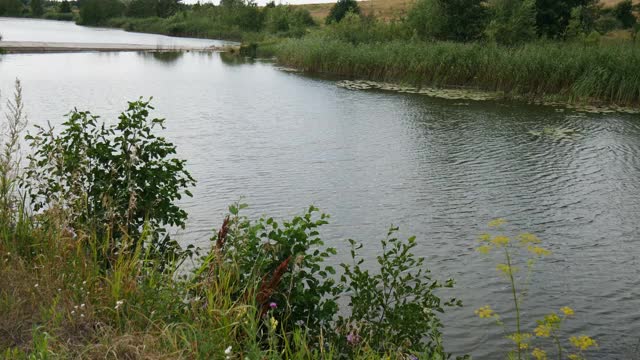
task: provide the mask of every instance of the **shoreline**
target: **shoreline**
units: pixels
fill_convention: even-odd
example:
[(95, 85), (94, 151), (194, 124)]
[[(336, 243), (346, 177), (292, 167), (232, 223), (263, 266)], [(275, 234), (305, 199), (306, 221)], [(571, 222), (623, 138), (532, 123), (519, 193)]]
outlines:
[(207, 46), (205, 47), (191, 46), (175, 46), (155, 45), (133, 44), (101, 43), (78, 43), (56, 42), (18, 41), (0, 41), (0, 48), (6, 53), (42, 53), (79, 52), (123, 52), (138, 51), (161, 52), (186, 51), (205, 51), (218, 52), (237, 51), (240, 45)]

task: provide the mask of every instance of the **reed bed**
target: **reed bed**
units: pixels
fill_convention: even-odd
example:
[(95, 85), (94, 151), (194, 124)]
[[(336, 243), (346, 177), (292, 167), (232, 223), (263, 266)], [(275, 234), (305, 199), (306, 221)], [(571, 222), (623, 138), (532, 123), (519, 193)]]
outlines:
[(444, 87), (457, 86), (470, 87), (490, 91), (500, 91), (509, 96), (537, 99), (553, 97), (574, 102), (589, 102), (625, 105), (638, 105), (640, 101), (640, 51), (637, 46), (629, 43), (618, 43), (591, 45), (582, 43), (536, 42), (513, 48), (502, 47), (486, 43), (470, 43), (395, 41), (385, 43), (353, 44), (338, 40), (312, 36), (301, 39), (289, 39), (273, 46), (273, 50), (279, 62), (287, 66), (300, 68), (311, 72), (328, 73), (346, 77)]

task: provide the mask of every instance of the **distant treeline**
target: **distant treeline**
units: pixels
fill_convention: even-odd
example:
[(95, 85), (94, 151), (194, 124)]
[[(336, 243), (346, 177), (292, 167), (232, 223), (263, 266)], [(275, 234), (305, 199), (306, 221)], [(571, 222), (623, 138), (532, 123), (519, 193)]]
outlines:
[[(364, 37), (371, 41), (383, 41), (403, 39), (470, 41), (485, 39), (508, 45), (531, 41), (539, 38), (554, 39), (563, 39), (607, 33), (619, 29), (632, 29), (632, 36), (637, 33), (638, 28), (635, 13), (640, 5), (633, 5), (631, 0), (622, 1), (614, 7), (603, 7), (598, 0), (417, 0), (405, 14), (393, 20), (384, 22), (385, 29), (373, 28), (369, 25), (377, 22), (373, 15), (362, 16), (356, 0), (340, 0), (335, 4), (324, 22), (335, 25), (346, 18), (361, 17), (368, 33)], [(209, 37), (244, 38), (249, 34), (276, 34), (283, 37), (299, 37), (304, 35), (316, 24), (308, 11), (302, 7), (277, 5), (273, 2), (259, 8), (252, 0), (221, 0), (219, 5), (197, 3), (192, 5), (184, 4), (177, 0), (81, 0), (77, 1), (15, 0), (0, 0), (0, 16), (25, 16), (67, 20), (75, 20), (82, 25), (105, 25), (122, 27), (128, 30), (162, 33), (171, 35)], [(361, 42), (363, 35), (361, 31), (350, 40)]]

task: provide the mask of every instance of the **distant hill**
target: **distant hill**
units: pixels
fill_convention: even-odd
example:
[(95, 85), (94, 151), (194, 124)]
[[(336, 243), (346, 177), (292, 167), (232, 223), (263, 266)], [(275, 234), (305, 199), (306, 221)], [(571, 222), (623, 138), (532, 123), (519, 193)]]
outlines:
[[(407, 10), (415, 0), (368, 0), (359, 2), (361, 9), (365, 15), (372, 14), (379, 18), (387, 20), (399, 17), (406, 13)], [(309, 4), (295, 5), (307, 9), (316, 21), (323, 21), (326, 17), (334, 3), (322, 3), (318, 4)], [(623, 0), (601, 0), (601, 3), (606, 7), (611, 7)], [(636, 4), (640, 3), (640, 0), (633, 0)]]

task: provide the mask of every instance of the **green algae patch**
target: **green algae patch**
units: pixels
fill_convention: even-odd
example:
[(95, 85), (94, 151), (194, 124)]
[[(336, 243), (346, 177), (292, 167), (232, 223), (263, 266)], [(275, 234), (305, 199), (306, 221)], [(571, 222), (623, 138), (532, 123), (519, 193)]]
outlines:
[(336, 86), (350, 90), (378, 90), (394, 92), (424, 95), (429, 97), (453, 100), (461, 100), (482, 101), (499, 100), (505, 98), (504, 94), (499, 92), (490, 92), (472, 89), (463, 89), (424, 87), (418, 87), (382, 82), (362, 80), (343, 80), (336, 83)]

